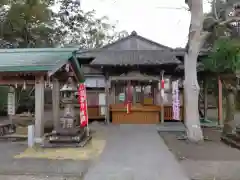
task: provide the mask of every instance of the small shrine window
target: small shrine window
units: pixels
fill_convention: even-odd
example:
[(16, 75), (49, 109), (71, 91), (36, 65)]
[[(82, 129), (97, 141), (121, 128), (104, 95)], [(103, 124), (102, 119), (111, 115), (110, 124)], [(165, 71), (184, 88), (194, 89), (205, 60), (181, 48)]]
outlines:
[(135, 103), (141, 103), (142, 99), (142, 87), (140, 86), (135, 86)]
[(115, 93), (116, 97), (116, 103), (121, 103), (125, 102), (126, 97), (125, 86), (124, 86), (120, 84), (116, 84), (116, 90), (115, 91), (116, 95)]
[(152, 86), (150, 85), (145, 85), (147, 86), (143, 86), (143, 104), (153, 104), (153, 95)]

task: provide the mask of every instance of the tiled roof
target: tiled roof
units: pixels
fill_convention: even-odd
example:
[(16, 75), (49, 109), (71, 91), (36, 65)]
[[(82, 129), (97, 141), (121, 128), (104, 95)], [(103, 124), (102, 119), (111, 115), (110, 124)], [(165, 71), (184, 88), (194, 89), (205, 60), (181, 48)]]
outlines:
[[(204, 71), (204, 64), (200, 62), (198, 62), (197, 65), (197, 71), (199, 72)], [(184, 71), (184, 64), (182, 63), (183, 64), (179, 64), (176, 69), (178, 71)]]
[(169, 47), (158, 43), (151, 40), (142, 36), (138, 35), (136, 31), (133, 31), (130, 35), (116, 41), (112, 43), (106, 45), (101, 48), (101, 49), (116, 50), (155, 50), (166, 49), (170, 50), (173, 49)]
[(117, 51), (105, 50), (98, 50), (100, 51), (84, 52), (83, 52), (77, 55), (77, 57), (82, 58), (91, 58), (94, 60), (90, 63), (93, 65), (154, 65), (173, 64), (179, 64), (181, 63), (179, 59), (177, 59), (175, 55), (170, 51), (166, 50), (121, 50)]
[(33, 48), (29, 49), (25, 48), (27, 49), (0, 49), (0, 72), (12, 72), (43, 71), (51, 71), (57, 67), (55, 66), (60, 66), (66, 64), (70, 57), (72, 57), (72, 52), (77, 49), (75, 48)]

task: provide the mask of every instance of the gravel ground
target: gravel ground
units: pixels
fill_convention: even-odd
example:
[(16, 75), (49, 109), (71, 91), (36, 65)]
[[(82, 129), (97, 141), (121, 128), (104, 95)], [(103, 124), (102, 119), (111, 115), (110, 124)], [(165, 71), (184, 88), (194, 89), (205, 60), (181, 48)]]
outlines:
[(178, 140), (179, 134), (173, 133), (169, 133), (165, 132), (160, 134), (169, 148), (172, 152), (178, 159), (183, 168), (186, 172), (192, 179), (201, 180), (240, 180), (240, 151), (234, 148), (228, 146), (224, 144), (220, 141), (220, 131), (215, 129), (209, 129), (204, 129), (204, 135), (208, 137), (209, 140), (199, 144), (193, 144), (188, 142), (184, 140)]

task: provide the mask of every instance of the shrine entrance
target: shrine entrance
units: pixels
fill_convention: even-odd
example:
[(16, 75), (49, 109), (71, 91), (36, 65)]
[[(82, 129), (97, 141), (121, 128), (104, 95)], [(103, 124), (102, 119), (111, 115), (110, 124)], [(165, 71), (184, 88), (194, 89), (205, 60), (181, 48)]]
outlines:
[[(173, 120), (176, 116), (178, 121), (183, 119), (183, 104), (181, 92), (178, 92), (180, 96), (174, 96), (175, 99), (180, 99), (179, 102), (173, 103), (173, 98), (171, 85), (173, 80), (183, 78), (175, 74), (175, 69), (181, 62), (171, 48), (162, 45), (140, 36), (134, 31), (128, 36), (111, 44), (109, 44), (101, 48), (82, 52), (82, 51), (77, 52), (77, 56), (80, 62), (87, 60), (91, 60), (88, 65), (88, 67), (99, 70), (105, 78), (105, 95), (106, 97), (102, 104), (106, 108), (104, 113), (106, 123), (121, 124), (156, 124), (162, 122), (165, 120)], [(169, 84), (170, 84), (168, 89), (159, 86), (163, 80)], [(175, 117), (173, 113), (174, 109), (179, 112)], [(162, 97), (161, 93), (164, 89), (164, 94)], [(173, 108), (173, 104), (177, 107)]]
[(114, 89), (113, 94), (114, 99), (110, 106), (111, 118), (113, 124), (156, 124), (160, 122), (160, 106), (157, 105), (156, 98), (157, 95), (159, 78), (157, 77), (145, 75), (140, 73), (141, 72), (133, 71), (127, 74), (123, 74), (119, 76), (112, 76), (109, 78), (112, 88)]

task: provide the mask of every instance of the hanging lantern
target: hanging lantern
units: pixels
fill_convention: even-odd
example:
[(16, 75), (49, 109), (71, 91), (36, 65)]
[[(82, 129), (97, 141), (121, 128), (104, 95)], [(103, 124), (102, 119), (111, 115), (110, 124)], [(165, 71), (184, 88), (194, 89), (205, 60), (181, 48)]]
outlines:
[(65, 69), (66, 72), (69, 72), (70, 70), (70, 65), (68, 64), (66, 64)]
[(161, 89), (164, 89), (165, 82), (163, 78), (161, 81)]
[(165, 83), (164, 79), (162, 79), (160, 85), (160, 92), (163, 99), (164, 97), (164, 89), (165, 85), (164, 87)]
[(24, 81), (23, 86), (23, 90), (26, 90), (26, 81)]

